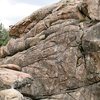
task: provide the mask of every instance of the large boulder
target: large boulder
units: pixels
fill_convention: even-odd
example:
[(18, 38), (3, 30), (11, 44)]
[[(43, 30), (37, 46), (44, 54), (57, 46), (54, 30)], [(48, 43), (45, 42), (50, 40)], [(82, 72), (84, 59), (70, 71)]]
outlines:
[[(19, 38), (15, 39), (11, 39), (6, 46), (1, 47), (0, 52), (0, 65), (11, 64), (17, 65), (21, 67), (22, 71), (17, 73), (24, 73), (22, 76), (26, 77), (23, 75), (26, 73), (30, 74), (32, 76), (33, 80), (31, 80), (31, 84), (29, 84), (25, 81), (23, 81), (23, 84), (26, 82), (27, 85), (23, 85), (21, 84), (15, 88), (17, 89), (26, 97), (28, 97), (32, 99), (47, 100), (99, 100), (100, 98), (100, 87), (99, 89), (100, 83), (100, 24), (98, 20), (96, 23), (92, 23), (91, 19), (94, 20), (94, 19), (99, 20), (97, 19), (92, 17), (87, 8), (89, 6), (87, 2), (85, 6), (84, 5), (84, 1), (82, 0), (62, 0), (60, 2), (45, 8), (41, 9), (37, 11), (20, 22), (11, 27), (10, 31), (10, 35), (12, 35)], [(4, 73), (8, 74), (13, 77), (8, 78), (13, 80), (13, 78), (17, 75), (13, 76), (13, 73), (16, 74), (16, 72), (9, 69), (1, 68), (2, 69), (0, 73), (3, 75), (0, 78), (3, 80)], [(85, 13), (84, 11), (85, 8)], [(16, 79), (15, 77), (14, 80)]]

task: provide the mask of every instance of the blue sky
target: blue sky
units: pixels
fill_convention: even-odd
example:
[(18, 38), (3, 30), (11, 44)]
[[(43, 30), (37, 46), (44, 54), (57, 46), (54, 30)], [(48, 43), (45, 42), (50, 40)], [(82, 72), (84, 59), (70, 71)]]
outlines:
[(7, 29), (10, 25), (12, 25), (16, 23), (25, 17), (29, 15), (36, 10), (47, 5), (51, 5), (50, 4), (58, 2), (60, 0), (0, 0), (0, 22), (2, 22)]

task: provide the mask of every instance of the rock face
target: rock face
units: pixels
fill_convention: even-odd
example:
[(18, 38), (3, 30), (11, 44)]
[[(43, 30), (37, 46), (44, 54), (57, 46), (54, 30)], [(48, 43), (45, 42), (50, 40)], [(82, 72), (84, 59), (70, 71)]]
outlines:
[(100, 20), (100, 0), (84, 0), (88, 6), (88, 11), (91, 18), (95, 20)]
[[(93, 3), (97, 0), (92, 0), (90, 3), (90, 0), (85, 1), (83, 0), (63, 0), (49, 7), (44, 8), (37, 11), (20, 22), (16, 24), (10, 28), (10, 35), (16, 38), (9, 41), (7, 45), (0, 48), (0, 65), (11, 64), (17, 65), (12, 67), (8, 67), (10, 69), (5, 69), (6, 67), (1, 67), (0, 72), (5, 71), (4, 73), (14, 72), (15, 73), (23, 73), (23, 75), (27, 73), (31, 81), (26, 81), (20, 82), (26, 85), (21, 85), (19, 81), (20, 87), (18, 84), (16, 88), (17, 89), (27, 98), (27, 97), (33, 100), (70, 100), (100, 100), (100, 22), (93, 19), (99, 20), (99, 16), (94, 15), (93, 13), (97, 13), (97, 9), (91, 12), (89, 7), (94, 6)], [(14, 71), (10, 70), (13, 69), (20, 68), (17, 66), (21, 66), (22, 72)], [(4, 80), (1, 80), (0, 84), (4, 84)], [(3, 78), (3, 73), (0, 77)], [(27, 78), (24, 76), (25, 80)]]

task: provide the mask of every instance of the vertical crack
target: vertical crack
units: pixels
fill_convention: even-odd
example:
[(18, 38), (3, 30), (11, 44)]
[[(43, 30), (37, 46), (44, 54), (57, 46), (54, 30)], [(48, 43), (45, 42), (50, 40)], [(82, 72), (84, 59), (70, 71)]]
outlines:
[[(77, 64), (78, 66), (78, 62), (82, 57), (84, 60), (84, 65), (86, 69), (86, 55), (85, 51), (83, 47), (83, 41), (84, 31), (82, 27), (80, 26), (82, 25), (79, 25), (81, 32), (82, 30), (82, 36), (81, 34), (80, 41), (78, 43), (76, 40), (78, 47), (79, 51), (80, 49), (81, 57), (80, 55), (77, 59), (76, 67), (78, 67)], [(80, 65), (79, 64), (79, 66), (80, 66)]]

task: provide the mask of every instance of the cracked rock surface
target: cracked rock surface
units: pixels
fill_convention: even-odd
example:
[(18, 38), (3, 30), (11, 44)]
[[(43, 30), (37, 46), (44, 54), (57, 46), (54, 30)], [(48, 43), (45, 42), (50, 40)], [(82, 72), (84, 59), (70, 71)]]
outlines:
[[(89, 4), (90, 0), (61, 0), (60, 2), (48, 7), (40, 9), (18, 23), (12, 26), (9, 31), (11, 36), (16, 37), (9, 41), (7, 45), (0, 48), (0, 65), (6, 65), (13, 64), (17, 66), (11, 67), (5, 67), (0, 68), (0, 71), (5, 70), (7, 71), (15, 68), (18, 73), (28, 74), (32, 77), (31, 81), (27, 80), (22, 82), (24, 84), (26, 81), (26, 85), (22, 85), (21, 82), (18, 83), (16, 89), (22, 93), (26, 100), (100, 100), (100, 24), (99, 19), (94, 20), (92, 16), (93, 12), (89, 13), (90, 9), (88, 8), (90, 7), (92, 2), (96, 2), (96, 0), (92, 0)], [(0, 80), (1, 82), (0, 84), (4, 84), (2, 80)], [(84, 3), (88, 5), (84, 7)], [(18, 69), (20, 65), (21, 70)], [(89, 16), (91, 19), (86, 18)], [(97, 17), (99, 18), (99, 14)], [(82, 12), (87, 11), (84, 13)], [(11, 71), (14, 72), (16, 71)]]

